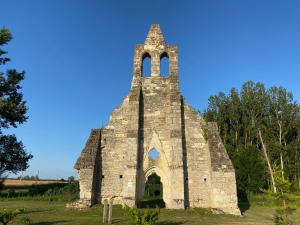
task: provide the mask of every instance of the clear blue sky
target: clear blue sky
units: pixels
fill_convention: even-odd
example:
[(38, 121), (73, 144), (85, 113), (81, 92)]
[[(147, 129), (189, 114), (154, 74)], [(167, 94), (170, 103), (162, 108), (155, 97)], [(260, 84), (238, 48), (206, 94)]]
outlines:
[(181, 92), (193, 107), (202, 110), (206, 107), (209, 96), (221, 91), (227, 91), (232, 87), (240, 88), (241, 84), (249, 80), (264, 82), (265, 86), (280, 85), (293, 92), (297, 101), (300, 97), (300, 1), (253, 0), (245, 1), (220, 0), (194, 1), (146, 1), (54, 0), (34, 1), (0, 0), (1, 11), (0, 16), (0, 27), (8, 27), (15, 37), (6, 48), (12, 60), (10, 67), (26, 71), (27, 76), (23, 84), (23, 92), (29, 108), (29, 121), (13, 131), (24, 143), (28, 151), (34, 155), (30, 168), (25, 174), (34, 175), (38, 173), (41, 178), (64, 178), (76, 174), (73, 165), (85, 144), (91, 128), (97, 128), (108, 121), (109, 115), (128, 93), (132, 76), (134, 44), (143, 43), (151, 23), (160, 23), (166, 41), (170, 44), (176, 44), (179, 49), (179, 71)]

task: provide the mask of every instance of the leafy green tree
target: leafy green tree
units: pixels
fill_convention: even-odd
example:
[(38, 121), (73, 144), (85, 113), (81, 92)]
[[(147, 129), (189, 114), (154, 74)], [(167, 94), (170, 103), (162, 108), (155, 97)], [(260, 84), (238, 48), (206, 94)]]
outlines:
[(287, 92), (285, 88), (281, 87), (271, 87), (268, 92), (270, 99), (269, 104), (270, 102), (270, 128), (271, 134), (278, 146), (282, 177), (284, 176), (284, 165), (286, 160), (283, 158), (286, 156), (287, 146), (293, 139), (289, 134), (294, 129), (299, 110), (299, 107), (296, 102), (294, 102), (292, 92)]
[(262, 189), (266, 189), (266, 170), (260, 152), (253, 146), (250, 145), (246, 146), (240, 146), (239, 150), (235, 156), (235, 163), (237, 182), (238, 187), (240, 191), (246, 190), (249, 192), (256, 192)]
[(69, 176), (68, 178), (68, 182), (71, 183), (73, 183), (75, 180), (74, 176)]
[[(21, 88), (20, 83), (24, 78), (26, 72), (19, 72), (14, 69), (9, 69), (4, 72), (0, 72), (0, 177), (6, 172), (11, 172), (16, 173), (19, 171), (25, 171), (28, 167), (28, 162), (32, 157), (32, 155), (27, 153), (22, 142), (17, 140), (16, 135), (5, 135), (2, 130), (12, 127), (16, 128), (18, 124), (24, 123), (27, 119), (26, 113), (27, 109), (22, 93), (20, 91)], [(12, 36), (9, 30), (4, 28), (0, 30), (0, 47), (8, 43), (12, 38)], [(11, 60), (5, 56), (8, 53), (0, 48), (0, 65), (4, 65)]]
[(228, 104), (228, 111), (229, 109), (228, 116), (228, 120), (230, 123), (231, 133), (230, 136), (233, 137), (232, 144), (236, 147), (238, 147), (239, 142), (239, 138), (241, 134), (242, 126), (242, 107), (238, 92), (235, 88), (233, 88), (230, 90), (230, 94), (229, 98), (230, 100)]
[(276, 225), (293, 225), (293, 222), (291, 218), (292, 213), (296, 210), (296, 207), (292, 204), (294, 201), (292, 196), (291, 195), (291, 182), (290, 182), (282, 176), (282, 172), (280, 167), (278, 166), (274, 166), (274, 174), (276, 185), (278, 191), (275, 195), (276, 199), (276, 203), (278, 207), (276, 208), (276, 212), (274, 217), (274, 221)]
[(296, 184), (300, 191), (300, 169), (299, 165), (300, 155), (300, 111), (299, 106), (293, 99), (293, 94), (282, 87), (272, 87), (268, 89), (261, 83), (255, 83), (252, 81), (247, 81), (239, 91), (233, 87), (227, 96), (222, 92), (210, 97), (208, 106), (204, 113), (204, 117), (206, 121), (213, 121), (218, 123), (220, 134), (230, 157), (236, 170), (238, 189), (245, 191), (257, 192), (264, 188), (272, 188), (276, 193), (276, 185), (272, 165), (281, 165), (282, 176), (286, 174), (287, 179)]
[(242, 87), (240, 94), (241, 101), (242, 107), (242, 120), (244, 131), (244, 144), (248, 144), (252, 145), (259, 141), (258, 140), (257, 133), (258, 129), (262, 129), (263, 124), (264, 126), (264, 121), (266, 113), (266, 109), (267, 99), (268, 99), (264, 85), (260, 83), (255, 83), (251, 81), (247, 81)]
[(221, 134), (221, 136), (224, 142), (226, 142), (227, 134), (229, 128), (228, 127), (228, 99), (226, 95), (222, 92), (218, 92), (220, 93), (216, 96), (210, 96), (209, 101), (208, 108), (205, 112), (205, 117), (208, 121), (212, 121), (217, 122), (219, 130)]

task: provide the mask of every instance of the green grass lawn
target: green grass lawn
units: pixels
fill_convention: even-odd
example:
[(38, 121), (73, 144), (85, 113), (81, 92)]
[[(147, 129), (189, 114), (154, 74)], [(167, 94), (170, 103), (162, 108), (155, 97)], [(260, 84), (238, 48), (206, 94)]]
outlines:
[[(21, 201), (17, 200), (3, 201), (0, 202), (0, 208), (12, 209), (21, 208), (25, 208), (26, 212), (24, 214), (18, 215), (17, 220), (8, 224), (15, 225), (22, 225), (22, 218), (29, 217), (31, 221), (31, 224), (40, 225), (64, 224), (65, 225), (69, 224), (80, 225), (92, 225), (101, 224), (102, 213), (102, 209), (101, 205), (97, 205), (88, 210), (82, 211), (73, 210), (65, 208), (65, 203), (61, 202), (53, 202), (49, 204), (45, 201)], [(159, 225), (208, 225), (269, 225), (273, 224), (272, 219), (274, 211), (273, 207), (255, 205), (252, 206), (245, 212), (243, 217), (239, 217), (227, 215), (215, 215), (205, 214), (205, 211), (199, 209), (179, 210), (172, 210), (162, 209), (160, 214)], [(130, 220), (120, 206), (113, 206), (113, 224), (125, 225), (130, 224)], [(295, 225), (300, 224), (300, 212), (299, 209), (293, 215)]]

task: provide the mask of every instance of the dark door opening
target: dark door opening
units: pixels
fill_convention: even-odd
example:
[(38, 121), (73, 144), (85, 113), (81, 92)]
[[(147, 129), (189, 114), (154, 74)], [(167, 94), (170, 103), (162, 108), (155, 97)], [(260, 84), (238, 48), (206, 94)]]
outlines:
[(145, 190), (143, 198), (139, 205), (139, 207), (144, 208), (156, 208), (154, 207), (164, 208), (165, 206), (165, 204), (163, 200), (163, 184), (161, 183), (161, 179), (156, 173), (152, 173), (148, 178), (145, 185)]

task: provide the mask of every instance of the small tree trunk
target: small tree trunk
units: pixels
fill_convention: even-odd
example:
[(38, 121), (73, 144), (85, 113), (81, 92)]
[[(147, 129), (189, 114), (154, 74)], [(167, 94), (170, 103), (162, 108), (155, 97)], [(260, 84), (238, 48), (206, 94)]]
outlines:
[(283, 171), (284, 167), (283, 160), (283, 155), (282, 150), (281, 148), (280, 156), (281, 170), (281, 174), (283, 179), (284, 177), (284, 172)]
[(262, 135), (260, 129), (258, 129), (258, 131), (259, 137), (261, 142), (264, 155), (265, 158), (267, 162), (269, 172), (271, 179), (273, 190), (275, 194), (277, 192), (274, 178), (273, 172), (270, 161), (268, 156), (266, 147), (263, 141)]
[(279, 136), (280, 152), (280, 156), (281, 172), (282, 177), (284, 180), (284, 166), (283, 159), (282, 144), (282, 128), (281, 121), (278, 121), (279, 131)]

